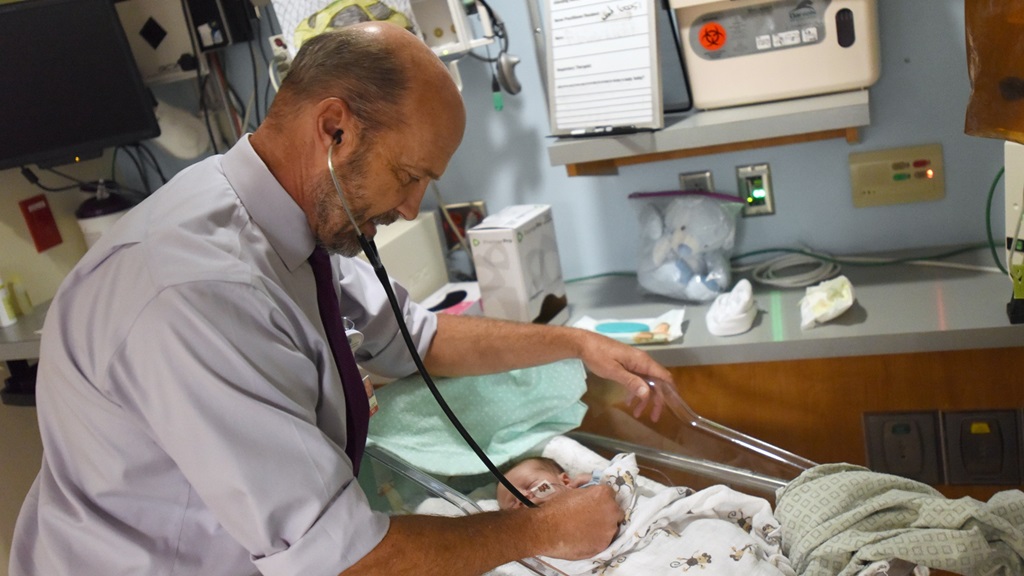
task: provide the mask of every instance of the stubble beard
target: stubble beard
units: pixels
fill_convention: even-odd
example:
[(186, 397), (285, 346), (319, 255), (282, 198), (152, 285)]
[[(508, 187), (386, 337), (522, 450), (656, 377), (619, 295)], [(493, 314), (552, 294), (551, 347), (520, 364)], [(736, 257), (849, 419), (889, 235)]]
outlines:
[[(315, 196), (317, 200), (315, 217), (317, 242), (328, 251), (349, 258), (357, 256), (363, 249), (359, 241), (360, 231), (353, 229), (352, 221), (347, 214), (329, 173), (325, 173), (324, 178), (316, 185)], [(353, 159), (338, 176), (343, 191), (348, 193), (347, 199), (356, 225), (367, 220), (367, 209), (361, 205), (364, 197), (360, 191), (365, 174), (365, 157), (361, 155)], [(375, 226), (389, 225), (401, 217), (397, 210), (392, 210), (368, 220)]]

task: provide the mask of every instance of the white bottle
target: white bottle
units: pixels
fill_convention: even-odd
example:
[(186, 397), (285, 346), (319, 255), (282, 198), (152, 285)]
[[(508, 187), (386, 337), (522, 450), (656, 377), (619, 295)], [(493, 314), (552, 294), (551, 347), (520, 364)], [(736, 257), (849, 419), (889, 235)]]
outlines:
[(6, 327), (17, 323), (17, 318), (14, 303), (13, 296), (7, 286), (0, 280), (0, 327)]

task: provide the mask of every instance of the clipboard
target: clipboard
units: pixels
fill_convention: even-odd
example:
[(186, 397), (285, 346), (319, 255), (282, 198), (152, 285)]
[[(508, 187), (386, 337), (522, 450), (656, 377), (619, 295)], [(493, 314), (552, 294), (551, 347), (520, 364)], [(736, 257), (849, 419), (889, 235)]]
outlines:
[(549, 120), (553, 136), (593, 136), (623, 134), (661, 129), (664, 122), (657, 36), (657, 0), (545, 0), (547, 43), (547, 75)]

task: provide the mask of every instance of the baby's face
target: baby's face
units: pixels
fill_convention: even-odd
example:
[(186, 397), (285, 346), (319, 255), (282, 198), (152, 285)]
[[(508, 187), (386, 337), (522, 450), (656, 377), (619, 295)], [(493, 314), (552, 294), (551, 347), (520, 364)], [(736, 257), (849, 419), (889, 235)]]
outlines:
[[(558, 492), (569, 489), (570, 477), (564, 473), (558, 474), (548, 469), (540, 462), (528, 460), (509, 470), (506, 477), (518, 490), (532, 502), (539, 504), (552, 495)], [(522, 507), (522, 503), (506, 489), (503, 485), (499, 484), (497, 488), (497, 499), (500, 508), (504, 510)]]

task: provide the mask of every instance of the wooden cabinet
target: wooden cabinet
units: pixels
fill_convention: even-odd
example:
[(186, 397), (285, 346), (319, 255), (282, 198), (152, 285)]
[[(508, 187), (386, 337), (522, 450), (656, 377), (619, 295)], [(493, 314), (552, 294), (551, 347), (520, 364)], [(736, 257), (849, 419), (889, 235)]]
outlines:
[[(1024, 348), (1002, 348), (733, 364), (680, 367), (673, 369), (679, 393), (698, 414), (820, 463), (843, 462), (867, 465), (862, 415), (866, 412), (941, 411), (1007, 409), (1020, 410), (1024, 405), (1024, 384), (1016, 367)], [(936, 487), (948, 497), (972, 496), (985, 501), (996, 492), (1013, 486), (981, 486), (941, 485)]]

